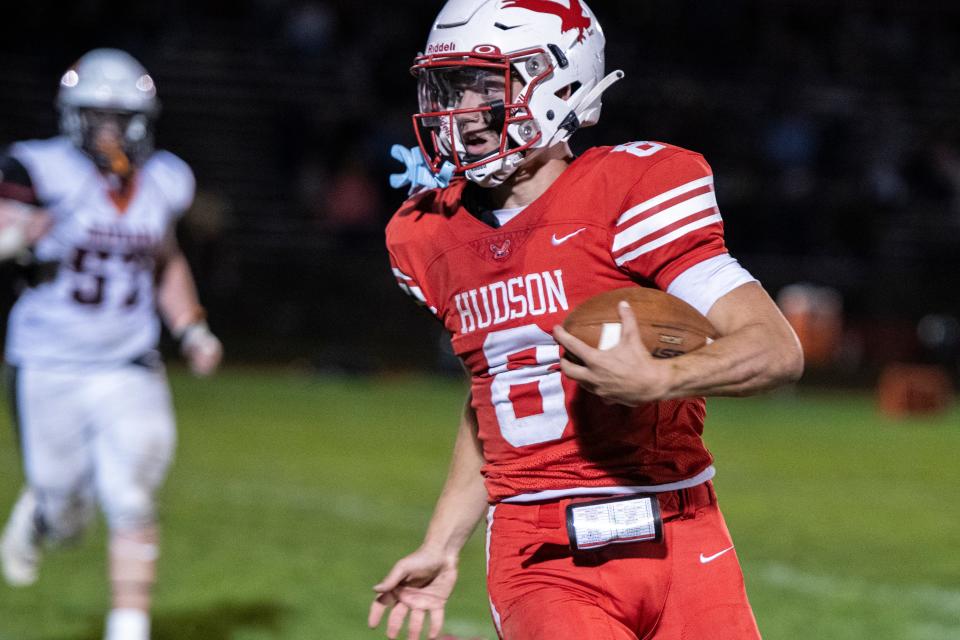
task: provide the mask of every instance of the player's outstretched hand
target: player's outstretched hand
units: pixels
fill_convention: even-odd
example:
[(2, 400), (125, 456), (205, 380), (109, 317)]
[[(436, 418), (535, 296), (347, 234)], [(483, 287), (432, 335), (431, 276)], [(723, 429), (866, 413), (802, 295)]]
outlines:
[(181, 350), (193, 374), (203, 377), (208, 376), (215, 372), (221, 362), (223, 354), (222, 343), (210, 330), (205, 322), (198, 322), (186, 328), (180, 338)]
[(669, 361), (655, 359), (643, 343), (635, 316), (629, 304), (620, 301), (618, 308), (622, 326), (620, 341), (613, 347), (607, 350), (599, 350), (588, 345), (559, 326), (554, 326), (554, 337), (558, 343), (583, 363), (579, 364), (565, 358), (561, 359), (561, 368), (563, 373), (580, 384), (583, 388), (608, 402), (632, 406), (664, 398), (669, 388)]
[(386, 622), (386, 636), (392, 640), (398, 638), (404, 622), (407, 617), (407, 640), (419, 640), (428, 613), (430, 620), (427, 637), (432, 640), (437, 639), (441, 632), (444, 620), (444, 609), (457, 578), (456, 561), (440, 553), (422, 548), (398, 561), (383, 580), (372, 588), (378, 593), (370, 608), (367, 624), (372, 628), (377, 628), (386, 610), (391, 609)]

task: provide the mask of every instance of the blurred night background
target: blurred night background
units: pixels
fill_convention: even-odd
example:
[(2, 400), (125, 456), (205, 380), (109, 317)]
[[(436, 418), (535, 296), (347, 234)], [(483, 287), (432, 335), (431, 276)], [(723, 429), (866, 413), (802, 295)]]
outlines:
[[(195, 271), (213, 329), (223, 336), (231, 362), (295, 362), (321, 370), (373, 371), (445, 368), (440, 329), (395, 287), (382, 243), (383, 226), (405, 195), (389, 189), (386, 176), (399, 168), (388, 152), (392, 143), (414, 144), (410, 116), (416, 109), (415, 84), (407, 69), (423, 43), (440, 2), (315, 0), (249, 0), (139, 3), (87, 0), (70, 3), (33, 0), (0, 22), (0, 144), (57, 133), (54, 95), (61, 73), (86, 50), (104, 45), (126, 49), (141, 61), (155, 78), (163, 108), (156, 141), (187, 160), (198, 177), (197, 202), (182, 224), (182, 244)], [(811, 358), (810, 375), (868, 384), (887, 363), (939, 361), (956, 375), (960, 268), (960, 3), (880, 0), (658, 0), (594, 3), (592, 7), (607, 33), (607, 69), (622, 68), (627, 77), (606, 94), (601, 123), (574, 136), (574, 149), (639, 140), (662, 140), (702, 152), (713, 167), (730, 250), (776, 297), (789, 285), (807, 282), (806, 297), (834, 310), (836, 338)]]

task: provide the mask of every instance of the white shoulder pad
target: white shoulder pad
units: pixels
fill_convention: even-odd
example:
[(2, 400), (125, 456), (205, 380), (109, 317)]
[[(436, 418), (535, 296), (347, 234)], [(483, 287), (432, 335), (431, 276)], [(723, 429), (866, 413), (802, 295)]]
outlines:
[(166, 198), (171, 210), (178, 215), (183, 214), (192, 204), (195, 191), (195, 180), (192, 170), (184, 161), (172, 153), (160, 150), (153, 153), (142, 169), (145, 177), (154, 181)]
[(55, 137), (50, 139), (25, 141), (14, 143), (9, 150), (10, 155), (21, 163), (29, 174), (35, 192), (42, 205), (51, 206), (68, 198), (82, 188), (95, 168), (90, 160), (65, 137)]

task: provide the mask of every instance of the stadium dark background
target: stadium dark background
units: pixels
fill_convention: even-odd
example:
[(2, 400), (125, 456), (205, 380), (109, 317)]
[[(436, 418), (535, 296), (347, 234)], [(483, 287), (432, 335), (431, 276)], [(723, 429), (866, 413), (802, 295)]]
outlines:
[[(387, 187), (387, 175), (399, 167), (387, 154), (392, 143), (414, 144), (409, 116), (417, 108), (409, 64), (422, 45), (440, 2), (248, 1), (137, 3), (89, 0), (66, 4), (37, 0), (9, 9), (0, 25), (0, 144), (57, 132), (53, 102), (60, 73), (86, 50), (102, 46), (123, 47), (142, 61), (156, 79), (164, 111), (158, 125), (158, 145), (180, 154), (195, 170), (199, 187), (197, 204), (184, 221), (182, 242), (192, 264), (214, 329), (223, 336), (233, 362), (294, 362), (322, 370), (364, 371), (446, 367), (441, 330), (395, 287), (382, 245), (383, 226), (404, 195)], [(607, 33), (607, 68), (626, 70), (626, 79), (607, 92), (601, 124), (574, 136), (574, 149), (637, 140), (664, 140), (702, 152), (713, 166), (730, 249), (775, 294), (788, 284), (802, 282), (831, 287), (842, 296), (847, 339), (832, 368), (850, 380), (868, 380), (886, 361), (937, 358), (956, 362), (956, 333), (947, 322), (939, 354), (925, 353), (916, 339), (916, 321), (929, 314), (960, 314), (960, 5), (936, 2), (787, 0), (595, 2), (591, 5)], [(13, 293), (9, 267), (4, 282), (5, 310)]]

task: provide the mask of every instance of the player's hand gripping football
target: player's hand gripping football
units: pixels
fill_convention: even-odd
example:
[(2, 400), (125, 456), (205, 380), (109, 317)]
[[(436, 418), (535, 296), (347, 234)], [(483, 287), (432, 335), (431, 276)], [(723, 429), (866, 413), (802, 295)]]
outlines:
[(441, 553), (422, 548), (398, 561), (383, 580), (372, 588), (379, 594), (370, 607), (368, 623), (371, 628), (377, 627), (386, 611), (392, 607), (387, 619), (386, 636), (392, 640), (398, 638), (404, 620), (408, 618), (408, 640), (420, 639), (426, 616), (429, 612), (430, 620), (427, 637), (432, 640), (438, 638), (444, 622), (444, 609), (457, 578), (456, 561)]
[(654, 358), (642, 341), (634, 312), (626, 302), (619, 302), (618, 309), (622, 326), (620, 341), (613, 347), (607, 350), (593, 348), (558, 325), (554, 329), (554, 337), (558, 343), (583, 363), (579, 364), (565, 358), (561, 359), (561, 368), (563, 373), (580, 384), (583, 388), (608, 402), (632, 406), (665, 398), (670, 387), (669, 374), (672, 363), (668, 360)]

